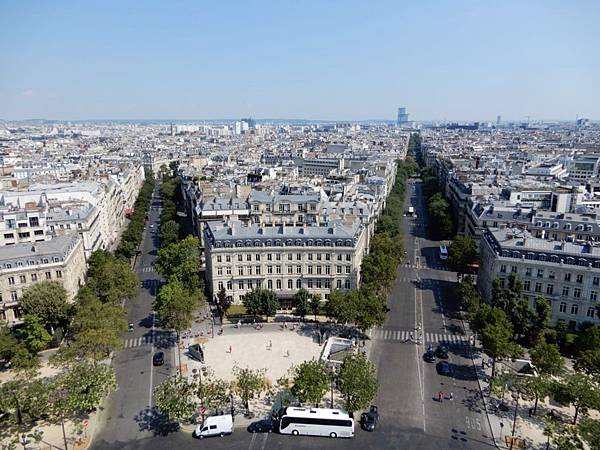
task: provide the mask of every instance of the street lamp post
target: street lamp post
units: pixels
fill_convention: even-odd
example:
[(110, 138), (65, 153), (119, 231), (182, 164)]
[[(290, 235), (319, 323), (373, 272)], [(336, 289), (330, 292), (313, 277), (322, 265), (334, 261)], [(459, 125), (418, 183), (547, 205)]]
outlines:
[(516, 392), (518, 393), (513, 394), (513, 398), (515, 401), (515, 409), (514, 413), (512, 430), (511, 437), (511, 442), (509, 450), (513, 450), (515, 432), (516, 430), (516, 422), (519, 403), (519, 400), (520, 392)]
[[(53, 392), (50, 396), (50, 402), (55, 403), (60, 402), (66, 399), (67, 394), (65, 390), (61, 389)], [(68, 450), (68, 446), (64, 424), (64, 417), (62, 409), (59, 407), (60, 418), (65, 450)]]

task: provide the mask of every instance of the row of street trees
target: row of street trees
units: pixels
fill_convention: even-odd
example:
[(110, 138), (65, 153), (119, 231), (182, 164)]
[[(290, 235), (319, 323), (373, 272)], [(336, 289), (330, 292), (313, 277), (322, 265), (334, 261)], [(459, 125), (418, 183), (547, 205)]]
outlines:
[(180, 183), (179, 177), (171, 175), (165, 174), (160, 187), (160, 193), (162, 201), (162, 207), (160, 219), (160, 238), (161, 246), (165, 247), (178, 241), (180, 237), (180, 226), (177, 220), (177, 208), (176, 203), (179, 195)]
[(421, 176), (423, 189), (423, 193), (427, 201), (429, 219), (429, 223), (433, 225), (428, 228), (435, 239), (448, 239), (453, 235), (454, 225), (454, 221), (450, 205), (448, 201), (440, 190), (439, 181), (431, 169), (425, 167), (425, 162), (423, 157), (420, 136), (416, 134), (412, 134), (409, 145), (411, 150), (416, 156), (421, 170)]
[[(160, 249), (154, 264), (157, 272), (163, 276), (165, 281), (154, 301), (153, 306), (162, 327), (176, 331), (178, 340), (182, 331), (190, 328), (193, 322), (194, 313), (204, 302), (203, 284), (200, 278), (200, 254), (198, 238), (190, 235), (180, 240), (180, 229), (177, 220), (177, 210), (176, 201), (179, 194), (180, 181), (178, 177), (169, 174), (169, 170), (165, 167), (163, 171), (163, 179), (160, 189), (162, 204), (160, 234)], [(172, 164), (170, 168), (171, 173), (175, 171), (176, 165)]]
[(136, 200), (131, 218), (127, 228), (122, 237), (115, 255), (131, 258), (135, 255), (142, 240), (146, 217), (150, 204), (155, 184), (154, 176), (151, 170), (146, 169), (145, 180)]
[[(233, 369), (234, 380), (230, 382), (216, 378), (211, 374), (200, 379), (196, 378), (189, 379), (178, 375), (172, 376), (155, 388), (154, 399), (156, 406), (171, 422), (188, 421), (199, 409), (207, 413), (233, 407), (234, 396), (240, 399), (247, 413), (250, 413), (250, 400), (261, 393), (273, 396), (279, 392), (283, 406), (286, 391), (291, 393), (299, 403), (320, 406), (326, 394), (336, 384), (344, 400), (344, 407), (349, 411), (353, 412), (366, 408), (377, 394), (378, 384), (374, 366), (366, 357), (364, 353), (346, 355), (338, 371), (333, 370), (321, 361), (314, 360), (306, 361), (291, 369), (291, 377), (282, 377), (274, 387), (266, 378), (266, 369), (258, 370), (237, 367)], [(284, 402), (289, 405), (289, 399)]]
[[(117, 257), (106, 251), (97, 251), (90, 257), (86, 285), (80, 289), (74, 304), (67, 303), (67, 294), (60, 283), (44, 281), (31, 286), (24, 294), (25, 323), (23, 327), (13, 330), (2, 328), (0, 332), (0, 357), (11, 362), (15, 375), (14, 380), (0, 384), (0, 414), (5, 416), (1, 429), (9, 435), (14, 433), (16, 442), (19, 434), (32, 428), (41, 420), (57, 421), (66, 419), (78, 422), (98, 407), (104, 398), (117, 387), (114, 369), (102, 363), (112, 351), (122, 348), (121, 336), (127, 326), (122, 302), (136, 293), (137, 279), (127, 260)], [(38, 378), (39, 360), (37, 353), (47, 347), (50, 340), (50, 330), (64, 327), (70, 343), (60, 347), (50, 360), (53, 365), (59, 368), (59, 375), (48, 378)]]
[[(0, 415), (5, 419), (0, 426), (1, 433), (15, 436), (9, 447), (17, 442), (19, 434), (30, 429), (41, 420), (57, 421), (66, 419), (78, 422), (99, 406), (103, 399), (117, 387), (114, 369), (102, 363), (112, 352), (122, 348), (121, 336), (127, 327), (124, 302), (136, 294), (138, 281), (128, 259), (134, 255), (140, 242), (154, 184), (152, 174), (147, 172), (145, 182), (135, 203), (135, 210), (115, 256), (107, 251), (96, 251), (89, 257), (86, 284), (79, 290), (74, 303), (70, 303), (64, 287), (57, 281), (42, 281), (31, 286), (24, 292), (20, 302), (24, 315), (22, 325), (9, 329), (4, 326), (0, 328), (0, 358), (10, 363), (15, 373), (14, 380), (0, 384)], [(68, 338), (68, 345), (62, 345), (49, 362), (59, 368), (59, 375), (39, 379), (39, 351), (47, 349), (53, 339), (57, 346), (65, 334)]]
[(341, 324), (354, 324), (360, 329), (365, 331), (374, 326), (383, 324), (385, 319), (386, 303), (389, 293), (393, 286), (396, 275), (396, 269), (402, 257), (403, 249), (401, 227), (404, 210), (404, 200), (407, 181), (410, 176), (416, 172), (417, 166), (414, 160), (409, 156), (406, 160), (397, 162), (397, 171), (394, 185), (386, 201), (386, 206), (377, 225), (377, 229), (370, 242), (369, 254), (364, 257), (361, 266), (361, 285), (359, 289), (352, 289), (343, 293), (338, 290), (333, 290), (326, 305), (326, 313), (329, 318)]
[[(575, 408), (571, 425), (558, 422), (552, 418), (548, 418), (547, 434), (560, 449), (583, 448), (579, 446), (567, 447), (583, 440), (591, 445), (595, 430), (600, 429), (600, 423), (587, 417), (588, 411), (600, 409), (600, 329), (592, 324), (583, 324), (575, 341), (568, 349), (575, 357), (574, 370), (565, 370), (561, 351), (566, 349), (566, 328), (561, 322), (553, 329), (546, 328), (552, 311), (548, 300), (541, 296), (537, 297), (532, 304), (522, 296), (522, 282), (516, 274), (511, 273), (503, 286), (497, 279), (494, 283), (491, 304), (483, 303), (471, 278), (467, 276), (459, 283), (457, 294), (462, 307), (468, 314), (473, 329), (480, 337), (484, 352), (492, 358), (492, 384), (498, 393), (507, 388), (519, 395), (523, 394), (535, 399), (532, 413), (536, 414), (539, 400), (551, 396), (559, 403)], [(496, 374), (496, 360), (500, 358), (512, 358), (520, 356), (526, 352), (525, 347), (529, 348), (528, 353), (537, 373), (536, 377), (521, 377), (506, 373)], [(581, 422), (577, 419), (582, 415), (586, 416)]]

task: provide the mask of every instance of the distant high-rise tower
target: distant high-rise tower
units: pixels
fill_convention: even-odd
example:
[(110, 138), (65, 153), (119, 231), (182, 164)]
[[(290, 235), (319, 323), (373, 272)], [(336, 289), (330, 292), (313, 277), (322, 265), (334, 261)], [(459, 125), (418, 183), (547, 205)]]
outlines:
[(398, 126), (402, 126), (408, 123), (409, 119), (408, 120), (409, 115), (410, 114), (406, 113), (406, 108), (404, 107), (400, 107), (402, 108), (398, 108), (397, 123)]
[(501, 123), (501, 116), (499, 115), (497, 117), (496, 124), (498, 127)]

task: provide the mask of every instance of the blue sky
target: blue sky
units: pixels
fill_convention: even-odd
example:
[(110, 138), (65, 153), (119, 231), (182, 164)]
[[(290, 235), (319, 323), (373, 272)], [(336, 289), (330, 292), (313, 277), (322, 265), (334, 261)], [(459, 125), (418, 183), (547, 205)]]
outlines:
[(494, 120), (499, 113), (504, 119), (573, 119), (578, 115), (600, 120), (600, 2), (596, 1), (417, 1), (232, 1), (55, 1), (0, 0), (0, 118), (105, 119), (185, 119), (254, 117), (350, 120), (394, 118), (397, 106), (407, 106), (412, 119)]

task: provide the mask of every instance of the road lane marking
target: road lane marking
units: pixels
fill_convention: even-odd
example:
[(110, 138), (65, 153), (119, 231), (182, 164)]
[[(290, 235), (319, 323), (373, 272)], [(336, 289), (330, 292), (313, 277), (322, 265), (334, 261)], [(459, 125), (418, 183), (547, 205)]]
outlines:
[(249, 450), (253, 450), (254, 444), (255, 443), (257, 434), (255, 433), (253, 433), (252, 436), (248, 449)]
[(263, 436), (263, 441), (261, 446), (261, 450), (264, 450), (266, 445), (267, 440), (269, 435), (268, 433), (264, 433)]
[(153, 363), (154, 345), (153, 340), (155, 325), (155, 311), (152, 311), (152, 320), (151, 337), (150, 342), (151, 340), (150, 364), (150, 381), (149, 388), (148, 405), (150, 409), (152, 406), (152, 402), (153, 380)]

